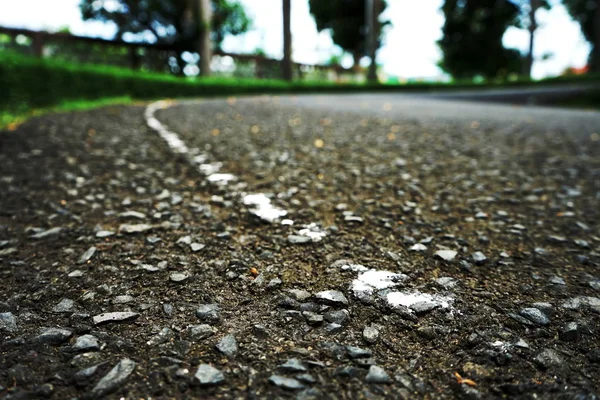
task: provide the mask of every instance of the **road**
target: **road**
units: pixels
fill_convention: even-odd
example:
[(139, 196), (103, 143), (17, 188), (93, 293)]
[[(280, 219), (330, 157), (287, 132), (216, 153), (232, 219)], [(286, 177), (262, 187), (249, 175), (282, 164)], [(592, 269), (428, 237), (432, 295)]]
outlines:
[(600, 392), (600, 278), (598, 271), (600, 244), (600, 113), (441, 99), (431, 95), (318, 95), (188, 100), (45, 116), (25, 123), (14, 132), (0, 132), (0, 335), (0, 394), (8, 398), (40, 396), (94, 398), (394, 398), (590, 397)]

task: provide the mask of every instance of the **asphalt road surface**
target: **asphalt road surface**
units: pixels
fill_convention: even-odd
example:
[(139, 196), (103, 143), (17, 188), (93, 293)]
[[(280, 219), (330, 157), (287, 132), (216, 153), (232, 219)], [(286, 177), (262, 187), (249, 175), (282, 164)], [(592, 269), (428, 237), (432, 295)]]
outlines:
[(597, 398), (600, 390), (600, 112), (481, 103), (426, 95), (365, 94), (258, 97), (165, 102), (44, 116), (25, 123), (13, 132), (0, 132), (0, 395), (4, 398), (295, 398), (302, 399)]

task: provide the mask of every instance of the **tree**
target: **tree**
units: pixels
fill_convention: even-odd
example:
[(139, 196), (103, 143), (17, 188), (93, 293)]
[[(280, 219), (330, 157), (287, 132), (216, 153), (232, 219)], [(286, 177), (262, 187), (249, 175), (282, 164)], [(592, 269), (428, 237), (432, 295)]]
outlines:
[(548, 0), (512, 0), (519, 8), (521, 13), (516, 27), (525, 28), (529, 31), (529, 46), (525, 61), (523, 65), (524, 69), (524, 75), (531, 77), (532, 68), (534, 60), (534, 54), (533, 56), (534, 46), (535, 32), (539, 26), (537, 25), (536, 13), (540, 8), (549, 9), (551, 5)]
[(504, 48), (502, 41), (503, 35), (508, 27), (516, 24), (519, 13), (517, 6), (508, 0), (445, 0), (442, 9), (446, 18), (442, 29), (443, 37), (437, 42), (443, 54), (443, 58), (438, 65), (455, 78), (463, 79), (481, 76), (487, 79), (506, 75), (510, 73), (519, 73), (522, 65), (522, 57), (518, 50)]
[[(329, 29), (334, 43), (353, 56), (354, 60), (354, 66), (358, 67), (360, 59), (366, 54), (366, 37), (367, 27), (365, 24), (366, 14), (365, 0), (309, 0), (310, 13), (314, 16), (318, 31)], [(383, 28), (391, 23), (388, 21), (381, 21), (379, 17), (387, 7), (387, 2), (384, 0), (380, 0), (374, 14), (378, 22), (377, 27), (377, 39), (376, 48), (381, 48)]]
[(563, 0), (565, 6), (573, 19), (579, 23), (582, 31), (586, 39), (592, 46), (592, 50), (589, 56), (589, 62), (590, 70), (594, 72), (600, 73), (600, 0)]
[(283, 76), (284, 80), (291, 81), (293, 77), (292, 65), (292, 61), (291, 57), (292, 53), (292, 45), (291, 22), (291, 0), (283, 0), (282, 6), (283, 12), (283, 35), (284, 51), (282, 64)]
[[(122, 39), (128, 35), (151, 35), (156, 43), (172, 45), (180, 53), (187, 51), (193, 52), (197, 50), (201, 25), (199, 21), (199, 0), (80, 0), (80, 11), (84, 20), (95, 20), (114, 23), (118, 29), (114, 37)], [(249, 31), (252, 22), (246, 14), (242, 5), (236, 0), (210, 0), (212, 8), (211, 37), (212, 46), (218, 49), (227, 34), (236, 35)]]
[[(199, 30), (198, 51), (200, 55), (200, 74), (203, 76), (210, 76), (210, 65), (212, 58), (212, 49), (210, 33), (211, 31), (212, 11), (210, 3), (210, 0), (198, 0), (198, 22)], [(195, 0), (188, 0), (193, 1)]]

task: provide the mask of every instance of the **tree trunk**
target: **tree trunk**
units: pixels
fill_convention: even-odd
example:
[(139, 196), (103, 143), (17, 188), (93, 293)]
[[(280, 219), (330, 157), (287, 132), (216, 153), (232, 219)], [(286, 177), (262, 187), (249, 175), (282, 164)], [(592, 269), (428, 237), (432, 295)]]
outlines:
[(600, 0), (596, 0), (596, 6), (594, 16), (594, 33), (593, 54), (591, 58), (591, 63), (590, 68), (592, 72), (600, 73)]
[(212, 9), (210, 0), (199, 0), (199, 16), (198, 20), (199, 26), (199, 46), (200, 62), (200, 76), (210, 76), (210, 65), (212, 57), (212, 46), (210, 37), (211, 29)]
[(376, 63), (377, 32), (377, 26), (378, 14), (376, 10), (379, 8), (376, 0), (366, 0), (366, 12), (367, 38), (366, 36), (367, 46), (367, 54), (370, 59), (370, 63), (368, 71), (367, 80), (372, 83), (377, 82)]
[(535, 32), (537, 28), (536, 12), (540, 5), (538, 0), (530, 0), (529, 21), (529, 31), (530, 35), (529, 40), (529, 50), (526, 58), (525, 71), (525, 75), (531, 79), (532, 70), (534, 59), (533, 50), (534, 52), (534, 42)]
[(284, 46), (283, 51), (283, 59), (282, 63), (283, 79), (287, 81), (292, 81), (293, 77), (292, 62), (291, 55), (292, 57), (292, 45), (291, 22), (291, 0), (283, 0), (283, 42)]

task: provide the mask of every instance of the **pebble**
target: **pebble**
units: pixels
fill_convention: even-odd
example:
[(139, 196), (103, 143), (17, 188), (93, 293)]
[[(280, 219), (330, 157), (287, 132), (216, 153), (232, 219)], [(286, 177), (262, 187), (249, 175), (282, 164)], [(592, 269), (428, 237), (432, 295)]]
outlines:
[(212, 326), (206, 324), (202, 324), (200, 325), (196, 325), (189, 327), (189, 332), (192, 339), (196, 340), (200, 340), (205, 339), (214, 335), (216, 331)]
[(481, 265), (485, 263), (487, 261), (487, 257), (481, 252), (480, 253), (479, 251), (472, 254), (472, 258), (473, 262), (477, 265)]
[(73, 278), (78, 278), (83, 276), (84, 275), (83, 271), (79, 270), (74, 270), (68, 274), (68, 277)]
[(368, 343), (373, 344), (377, 342), (379, 335), (379, 331), (376, 327), (368, 326), (364, 328), (363, 333), (363, 339)]
[(366, 358), (371, 357), (372, 353), (371, 350), (358, 347), (354, 346), (346, 346), (346, 349), (350, 358), (352, 359), (361, 358)]
[(457, 286), (458, 282), (457, 280), (451, 277), (443, 277), (436, 279), (435, 283), (447, 290), (453, 289)]
[(534, 362), (540, 367), (546, 369), (553, 366), (558, 366), (562, 364), (563, 360), (561, 356), (554, 350), (550, 349), (545, 349), (534, 358)]
[(58, 235), (62, 230), (62, 228), (60, 227), (54, 227), (36, 234), (32, 235), (32, 238), (37, 239), (41, 239), (49, 237)]
[(384, 369), (376, 365), (371, 365), (368, 373), (365, 379), (366, 383), (390, 383), (391, 379), (387, 373)]
[(169, 277), (170, 281), (178, 283), (186, 281), (189, 277), (189, 275), (185, 273), (182, 273), (177, 272), (170, 274), (170, 276)]
[(230, 357), (236, 354), (238, 350), (238, 346), (235, 337), (231, 334), (225, 336), (218, 342), (216, 346), (217, 350), (225, 355)]
[(330, 290), (326, 291), (318, 292), (315, 296), (315, 298), (321, 301), (326, 304), (333, 305), (347, 305), (349, 304), (347, 299), (342, 292), (335, 290)]
[(288, 359), (285, 363), (278, 366), (278, 369), (285, 372), (294, 372), (292, 373), (301, 372), (305, 372), (308, 370), (307, 369), (304, 365), (299, 359), (295, 358), (290, 358), (292, 359)]
[(196, 243), (192, 243), (191, 242), (190, 247), (193, 252), (197, 252), (203, 249), (205, 246), (204, 244)]
[(456, 256), (458, 254), (457, 251), (451, 250), (439, 250), (435, 252), (436, 256), (446, 261), (452, 261)]
[(287, 292), (296, 300), (301, 302), (306, 300), (310, 298), (312, 296), (311, 295), (308, 291), (296, 289), (289, 289)]
[(119, 232), (130, 234), (141, 233), (149, 231), (153, 228), (152, 225), (146, 224), (122, 224), (119, 228)]
[(200, 305), (196, 311), (196, 315), (199, 319), (212, 322), (217, 322), (220, 318), (220, 312), (218, 304), (203, 304), (205, 305)]
[(412, 251), (415, 251), (420, 252), (428, 250), (426, 249), (428, 248), (424, 245), (420, 243), (417, 243), (410, 247), (411, 252)]
[(17, 320), (13, 314), (14, 313), (7, 312), (5, 313), (0, 313), (0, 331), (2, 331), (6, 332), (13, 333), (17, 331)]
[(97, 384), (92, 391), (92, 395), (98, 398), (106, 395), (116, 390), (125, 383), (128, 378), (135, 369), (137, 363), (127, 358), (119, 361)]
[(560, 338), (564, 341), (573, 341), (579, 338), (580, 332), (579, 325), (575, 322), (568, 322), (563, 329), (560, 334)]
[(222, 383), (225, 381), (225, 377), (222, 371), (208, 364), (200, 364), (195, 375), (194, 376), (200, 385), (205, 386), (217, 385)]
[(306, 320), (308, 324), (315, 325), (321, 324), (324, 320), (324, 319), (323, 315), (319, 314), (309, 311), (303, 311), (302, 314)]
[(312, 243), (313, 241), (309, 236), (291, 235), (289, 235), (287, 239), (289, 243), (294, 244), (303, 244)]
[(68, 340), (72, 335), (72, 331), (70, 330), (58, 328), (46, 328), (33, 340), (37, 342), (44, 343), (55, 345), (59, 345), (63, 343)]
[(127, 295), (118, 295), (120, 296), (116, 296), (113, 300), (113, 304), (124, 304), (132, 302), (134, 300), (133, 296)]
[(520, 311), (520, 315), (537, 324), (542, 325), (548, 325), (550, 322), (549, 318), (541, 311), (537, 308), (525, 308)]
[(589, 286), (598, 291), (600, 291), (600, 280), (589, 281)]
[(83, 254), (77, 262), (77, 264), (83, 264), (90, 260), (95, 254), (97, 250), (97, 248), (93, 246), (92, 246)]
[(343, 309), (341, 310), (337, 310), (326, 312), (324, 315), (325, 320), (331, 323), (335, 323), (340, 325), (344, 325), (348, 320), (350, 316), (349, 310)]
[(291, 390), (297, 390), (304, 389), (306, 386), (297, 380), (292, 378), (288, 378), (278, 375), (273, 375), (269, 377), (269, 381), (273, 384), (281, 388)]
[(129, 218), (136, 219), (140, 219), (142, 220), (147, 218), (148, 217), (144, 214), (140, 212), (134, 211), (128, 211), (117, 214), (119, 217), (125, 219)]
[(52, 308), (52, 312), (57, 313), (72, 313), (74, 310), (75, 306), (75, 302), (72, 300), (67, 298), (63, 298), (61, 301)]
[(100, 345), (98, 339), (94, 336), (89, 334), (85, 334), (77, 338), (74, 343), (72, 347), (72, 351), (83, 352), (87, 352), (96, 351), (100, 350)]
[(106, 238), (114, 235), (115, 233), (114, 231), (102, 230), (101, 230), (97, 232), (95, 236), (98, 238)]
[(110, 312), (108, 313), (104, 313), (97, 315), (93, 317), (93, 321), (95, 325), (98, 325), (106, 323), (128, 322), (137, 319), (139, 316), (139, 314), (134, 312)]
[(145, 343), (149, 346), (153, 346), (163, 344), (171, 341), (174, 340), (175, 336), (174, 332), (169, 328), (168, 327), (164, 327), (159, 333)]

